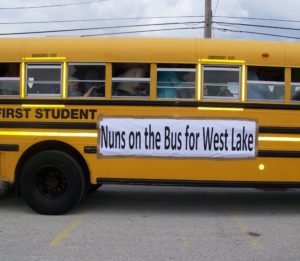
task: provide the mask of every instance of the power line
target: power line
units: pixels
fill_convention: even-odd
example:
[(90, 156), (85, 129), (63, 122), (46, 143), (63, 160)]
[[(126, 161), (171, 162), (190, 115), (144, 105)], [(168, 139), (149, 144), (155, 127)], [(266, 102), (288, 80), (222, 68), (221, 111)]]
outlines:
[(38, 34), (52, 33), (67, 32), (81, 31), (96, 30), (116, 29), (125, 28), (139, 27), (156, 26), (176, 25), (189, 24), (201, 24), (205, 22), (203, 21), (195, 21), (191, 22), (180, 22), (160, 23), (146, 24), (126, 25), (111, 26), (101, 27), (81, 28), (64, 29), (58, 30), (48, 30), (38, 31), (24, 32), (4, 33), (0, 33), (0, 36), (15, 35), (19, 35)]
[(155, 17), (135, 17), (111, 18), (105, 18), (85, 19), (77, 19), (63, 20), (59, 20), (39, 21), (31, 21), (9, 22), (0, 22), (0, 25), (5, 25), (26, 24), (38, 24), (57, 23), (67, 23), (82, 22), (101, 21), (113, 21), (132, 20), (139, 20), (156, 19), (160, 19), (187, 18), (202, 18), (205, 16), (159, 16)]
[(157, 29), (142, 30), (130, 31), (117, 32), (107, 33), (96, 34), (86, 35), (81, 35), (81, 37), (85, 37), (100, 36), (116, 35), (129, 34), (137, 33), (152, 32), (168, 31), (181, 30), (189, 30), (200, 29), (204, 29), (204, 27), (200, 27), (196, 26), (196, 27), (173, 28)]
[(267, 18), (251, 17), (246, 17), (230, 16), (214, 16), (214, 18), (226, 18), (233, 19), (250, 20), (255, 20), (268, 21), (283, 22), (300, 23), (300, 20), (286, 19)]
[[(108, 18), (86, 19), (81, 19), (59, 20), (39, 21), (35, 21), (5, 22), (0, 22), (0, 25), (19, 24), (36, 24), (57, 23), (61, 23), (80, 22), (101, 21), (108, 21), (129, 20), (138, 20), (157, 19), (188, 18), (202, 18), (205, 16), (197, 16), (192, 15), (188, 16), (164, 16), (142, 17), (130, 17), (112, 18)], [(227, 16), (215, 16), (215, 15), (212, 17), (217, 18), (240, 19), (243, 20), (255, 20), (268, 21), (285, 22), (300, 23), (300, 20), (282, 19), (269, 18), (249, 17)], [(92, 2), (96, 2), (100, 1), (100, 0), (96, 1), (92, 1)], [(87, 3), (92, 3), (90, 2), (84, 2)], [(101, 1), (105, 1), (106, 0), (101, 0)]]
[(254, 27), (258, 27), (272, 29), (289, 30), (300, 31), (300, 28), (292, 28), (288, 27), (272, 26), (267, 25), (253, 24), (238, 23), (224, 22), (212, 22), (214, 23), (222, 25), (232, 25), (243, 26)]
[(293, 39), (300, 40), (300, 37), (295, 37), (287, 35), (282, 35), (267, 33), (257, 32), (253, 31), (237, 30), (225, 28), (214, 27), (215, 30), (217, 30), (225, 32), (231, 32), (242, 33), (251, 34), (260, 35), (276, 37), (282, 38)]
[(216, 14), (218, 8), (219, 2), (219, 0), (218, 0), (216, 6), (215, 7), (214, 14)]
[(68, 6), (81, 5), (93, 3), (98, 2), (108, 1), (106, 0), (94, 0), (92, 1), (81, 2), (69, 3), (62, 4), (48, 5), (33, 6), (29, 6), (11, 7), (1, 7), (0, 10), (12, 10), (27, 9), (31, 9), (46, 8), (59, 7)]

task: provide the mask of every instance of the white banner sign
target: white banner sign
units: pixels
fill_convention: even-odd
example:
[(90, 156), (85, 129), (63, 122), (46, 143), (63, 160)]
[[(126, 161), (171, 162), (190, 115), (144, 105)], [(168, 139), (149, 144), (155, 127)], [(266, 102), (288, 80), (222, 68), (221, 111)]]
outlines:
[(99, 132), (99, 141), (98, 152), (103, 156), (141, 156), (164, 157), (190, 157), (213, 158), (252, 158), (256, 156), (257, 130), (256, 121), (246, 120), (199, 119), (178, 119), (146, 118), (142, 119), (138, 118), (101, 118), (98, 124)]

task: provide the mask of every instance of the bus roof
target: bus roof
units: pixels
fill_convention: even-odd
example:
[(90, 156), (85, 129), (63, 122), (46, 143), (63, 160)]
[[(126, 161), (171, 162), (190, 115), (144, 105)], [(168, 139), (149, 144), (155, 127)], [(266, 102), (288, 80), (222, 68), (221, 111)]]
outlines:
[(45, 57), (63, 57), (66, 61), (73, 62), (126, 62), (171, 63), (198, 63), (201, 59), (224, 60), (240, 60), (250, 65), (273, 66), (288, 66), (295, 67), (300, 66), (300, 44), (293, 42), (285, 42), (246, 40), (199, 39), (193, 38), (188, 39), (182, 38), (94, 38), (72, 37), (45, 37), (43, 38), (2, 38), (0, 41), (1, 54), (0, 55), (0, 61), (21, 61), (25, 58), (40, 57), (41, 61)]

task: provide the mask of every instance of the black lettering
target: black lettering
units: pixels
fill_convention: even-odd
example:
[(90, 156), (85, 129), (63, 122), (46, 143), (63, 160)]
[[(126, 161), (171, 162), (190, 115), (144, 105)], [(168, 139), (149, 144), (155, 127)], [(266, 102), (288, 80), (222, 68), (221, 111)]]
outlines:
[(86, 109), (87, 110), (81, 109), (79, 111), (80, 119), (88, 119), (88, 110)]
[(61, 111), (60, 110), (52, 109), (51, 113), (52, 111), (51, 115), (53, 119), (59, 119), (61, 116)]
[(45, 118), (48, 119), (49, 117), (49, 116), (51, 109), (50, 108), (46, 108), (43, 110), (45, 113)]
[(170, 140), (170, 136), (169, 138), (170, 134), (170, 128), (167, 126), (165, 126), (165, 136), (164, 145), (164, 149), (167, 149), (165, 150), (169, 149), (171, 143)]
[(247, 142), (248, 134), (245, 134), (245, 127), (243, 127), (242, 136), (242, 149), (243, 151), (247, 151), (248, 150), (247, 146)]
[(25, 113), (25, 118), (29, 118), (29, 112), (32, 110), (29, 108), (23, 108), (23, 109)]
[(132, 130), (129, 134), (129, 148), (132, 149), (135, 147), (135, 137), (133, 136), (135, 136), (133, 131)]
[(108, 131), (108, 127), (107, 126), (103, 127), (105, 126), (101, 126), (101, 147), (102, 149), (104, 144), (105, 148), (109, 147), (108, 146), (108, 134), (107, 136)]
[(182, 143), (181, 138), (182, 134), (183, 133), (179, 132), (178, 137), (178, 143), (177, 150), (181, 150), (182, 146)]
[(61, 119), (66, 119), (70, 118), (70, 110), (66, 109), (62, 109), (61, 112)]
[(35, 110), (35, 118), (40, 119), (44, 116), (43, 115), (42, 109), (38, 108)]
[(95, 119), (95, 117), (97, 110), (95, 109), (89, 109), (89, 111), (91, 114), (91, 119)]
[(254, 147), (253, 148), (254, 144), (254, 139), (253, 134), (249, 134), (248, 143), (248, 149), (249, 151), (253, 151)]
[(241, 141), (242, 143), (242, 138), (240, 133), (239, 133), (236, 135), (237, 137), (236, 147), (237, 151), (241, 151), (241, 146), (242, 148)]
[(234, 128), (232, 128), (232, 136), (231, 134), (232, 138), (231, 147), (232, 151), (236, 151), (237, 150), (234, 144), (235, 137), (234, 136)]
[(21, 108), (17, 108), (15, 111), (15, 117), (18, 118), (18, 119), (23, 117), (23, 109)]
[(122, 131), (121, 138), (122, 139), (121, 148), (124, 149), (126, 145), (125, 138), (125, 131)]
[(78, 119), (79, 115), (78, 109), (71, 109), (71, 119)]
[(219, 142), (220, 138), (219, 140), (219, 135), (220, 134), (216, 133), (214, 135), (214, 150), (217, 151), (219, 150), (219, 147), (217, 146)]
[(12, 108), (7, 108), (7, 118), (14, 118), (14, 109)]
[(212, 146), (213, 136), (214, 131), (213, 127), (209, 128), (207, 126), (206, 131), (205, 133), (205, 127), (203, 127), (203, 140), (204, 150), (211, 150)]

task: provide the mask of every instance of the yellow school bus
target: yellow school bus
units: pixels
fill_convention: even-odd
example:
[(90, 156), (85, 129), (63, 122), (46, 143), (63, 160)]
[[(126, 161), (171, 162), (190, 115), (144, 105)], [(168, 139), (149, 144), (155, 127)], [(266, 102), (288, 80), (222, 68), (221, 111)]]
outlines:
[(300, 161), (300, 47), (299, 43), (200, 39), (120, 38), (71, 38), (4, 38), (0, 40), (0, 156), (1, 165), (0, 180), (4, 183), (14, 185), (17, 192), (31, 208), (40, 213), (49, 214), (62, 214), (72, 209), (91, 191), (103, 184), (132, 184), (210, 186), (273, 187), (300, 187), (299, 165)]

